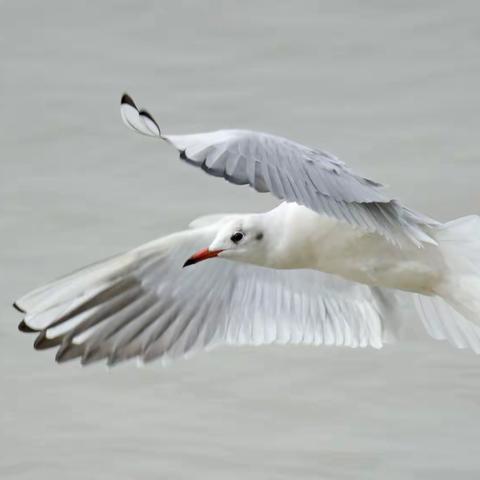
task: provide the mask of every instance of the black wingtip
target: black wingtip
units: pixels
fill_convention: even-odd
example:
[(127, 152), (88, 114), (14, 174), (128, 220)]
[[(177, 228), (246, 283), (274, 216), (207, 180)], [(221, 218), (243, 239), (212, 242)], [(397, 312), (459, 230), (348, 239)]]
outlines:
[(150, 121), (154, 123), (154, 124), (158, 130), (159, 135), (161, 135), (161, 130), (158, 124), (151, 114), (147, 111), (147, 110), (143, 109), (139, 111), (139, 115), (147, 117)]
[(25, 310), (24, 310), (15, 302), (12, 304), (13, 308), (14, 308), (21, 313), (26, 313)]
[(62, 341), (62, 338), (60, 337), (55, 338), (51, 339), (47, 338), (46, 333), (45, 331), (42, 331), (37, 337), (34, 343), (34, 346), (35, 350), (43, 350), (56, 346), (60, 345)]
[(55, 356), (55, 361), (58, 363), (63, 363), (81, 356), (82, 354), (82, 350), (80, 346), (71, 343), (67, 343), (61, 345), (57, 352)]
[(25, 333), (34, 333), (38, 330), (33, 329), (26, 324), (25, 321), (22, 320), (18, 325), (18, 330)]
[(121, 105), (126, 104), (130, 105), (131, 106), (136, 109), (137, 109), (136, 105), (131, 97), (126, 93), (124, 93), (121, 98)]

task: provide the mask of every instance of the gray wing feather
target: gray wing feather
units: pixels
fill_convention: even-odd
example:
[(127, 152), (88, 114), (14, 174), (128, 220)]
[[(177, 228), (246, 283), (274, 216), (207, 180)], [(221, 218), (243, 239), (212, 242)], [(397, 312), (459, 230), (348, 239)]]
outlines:
[[(169, 142), (179, 150), (182, 159), (214, 176), (221, 177), (236, 185), (249, 185), (260, 192), (270, 192), (280, 199), (300, 204), (320, 213), (335, 217), (367, 231), (379, 233), (392, 242), (401, 246), (406, 242), (421, 246), (422, 242), (436, 243), (427, 233), (430, 227), (438, 224), (434, 221), (405, 208), (385, 192), (381, 184), (355, 174), (333, 155), (318, 149), (314, 149), (275, 135), (244, 130), (223, 130), (207, 133), (187, 135), (163, 135), (151, 116), (144, 117), (129, 96), (126, 101), (122, 101), (121, 108), (122, 117), (127, 125), (144, 135), (156, 136)], [(152, 129), (152, 123), (157, 127)]]
[(39, 335), (35, 343), (37, 349), (58, 347), (56, 358), (60, 362), (79, 357), (84, 365), (104, 358), (112, 365), (135, 356), (146, 362), (159, 358), (164, 362), (219, 345), (250, 345), (297, 343), (381, 347), (385, 326), (384, 312), (369, 287), (355, 284), (315, 271), (282, 271), (241, 264), (221, 259), (211, 260), (185, 269), (181, 268), (184, 260), (196, 250), (207, 245), (213, 238), (215, 229), (206, 227), (175, 234), (83, 270), (25, 296), (17, 302), (17, 307), (27, 312), (24, 322)]
[(163, 137), (179, 150), (182, 158), (189, 163), (200, 167), (209, 174), (225, 178), (229, 182), (239, 185), (248, 184), (260, 192), (270, 192), (280, 199), (301, 204), (315, 211), (329, 215), (365, 230), (380, 233), (394, 243), (401, 245), (407, 241), (420, 246), (421, 242), (436, 243), (424, 230), (436, 225), (435, 221), (406, 209), (391, 197), (386, 195), (381, 185), (372, 181), (356, 175), (334, 157), (324, 152), (312, 149), (280, 137), (262, 133), (238, 130), (226, 130), (211, 133), (179, 136), (173, 135)]

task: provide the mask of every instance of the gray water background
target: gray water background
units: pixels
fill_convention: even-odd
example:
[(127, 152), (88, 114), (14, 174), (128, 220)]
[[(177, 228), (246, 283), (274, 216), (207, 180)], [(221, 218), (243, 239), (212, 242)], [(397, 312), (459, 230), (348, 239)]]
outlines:
[(183, 133), (228, 127), (243, 127), (273, 132), (335, 152), (354, 169), (386, 183), (406, 204), (442, 220), (480, 211), (480, 55), (480, 3), (475, 1), (298, 1), (114, 1), (86, 2), (1, 0), (0, 11), (0, 479), (8, 479), (426, 479), (480, 479), (480, 357), (437, 342), (396, 344), (379, 351), (305, 347), (225, 348), (164, 369), (157, 365), (138, 370), (133, 362), (110, 371), (101, 366), (55, 365), (52, 352), (34, 352), (31, 338), (15, 330), (20, 317), (10, 303), (24, 292), (75, 268), (182, 227), (198, 215), (221, 211), (262, 211), (277, 203), (269, 196), (234, 187), (181, 163), (166, 145), (130, 133), (119, 121), (118, 100), (125, 89), (155, 114), (165, 132)]

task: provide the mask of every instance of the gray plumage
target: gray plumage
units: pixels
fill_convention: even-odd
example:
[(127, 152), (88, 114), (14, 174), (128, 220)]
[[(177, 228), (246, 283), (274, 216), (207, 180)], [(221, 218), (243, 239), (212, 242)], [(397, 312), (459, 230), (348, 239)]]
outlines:
[(279, 199), (300, 204), (320, 213), (342, 220), (366, 231), (379, 233), (395, 244), (400, 246), (407, 241), (421, 247), (422, 242), (435, 243), (428, 233), (429, 228), (437, 225), (436, 221), (414, 212), (403, 206), (384, 191), (382, 185), (354, 173), (342, 162), (334, 156), (322, 150), (311, 148), (279, 136), (246, 130), (222, 130), (205, 133), (185, 135), (163, 135), (153, 117), (138, 109), (131, 98), (124, 94), (121, 107), (122, 118), (130, 128), (145, 135), (162, 138), (178, 149), (183, 160), (202, 169), (208, 174), (219, 177), (238, 185), (249, 185), (259, 192), (270, 192)]
[[(429, 335), (437, 339), (444, 339), (456, 346), (480, 352), (480, 328), (468, 321), (441, 297), (407, 293), (356, 283), (316, 270), (279, 270), (219, 258), (182, 270), (182, 265), (194, 252), (211, 244), (224, 222), (231, 222), (235, 216), (214, 215), (194, 220), (190, 229), (167, 236), (128, 252), (83, 269), (25, 295), (14, 305), (26, 315), (18, 327), (25, 332), (37, 332), (35, 347), (39, 349), (56, 348), (59, 363), (79, 357), (84, 365), (104, 359), (111, 365), (135, 357), (147, 362), (159, 358), (164, 362), (221, 345), (248, 345), (298, 343), (380, 348), (384, 343), (400, 338), (402, 329), (411, 324), (408, 311), (415, 315), (414, 306)], [(182, 136), (163, 135), (152, 116), (136, 107), (131, 97), (122, 97), (121, 113), (126, 125), (145, 135), (162, 138), (175, 146), (185, 161), (236, 184), (248, 184), (260, 192), (269, 191), (280, 198), (347, 222), (356, 227), (383, 235), (394, 243), (412, 242), (420, 247), (423, 242), (436, 243), (429, 235), (431, 228), (443, 242), (443, 248), (452, 250), (454, 259), (461, 240), (477, 231), (477, 219), (461, 219), (443, 226), (402, 206), (384, 193), (379, 184), (354, 174), (341, 162), (331, 155), (273, 135), (239, 130), (230, 130)], [(473, 255), (472, 262), (477, 263), (477, 249), (466, 250)]]
[(194, 222), (194, 228), (167, 236), (138, 248), (78, 271), (28, 294), (16, 302), (17, 308), (26, 313), (21, 325), (22, 330), (37, 332), (36, 349), (57, 348), (56, 360), (60, 362), (80, 358), (84, 365), (103, 359), (111, 365), (136, 357), (146, 363), (159, 358), (163, 363), (222, 345), (303, 344), (380, 348), (383, 344), (403, 337), (402, 331), (416, 322), (406, 312), (414, 316), (413, 301), (428, 333), (436, 339), (446, 339), (455, 346), (480, 352), (480, 328), (465, 320), (439, 298), (401, 293), (354, 283), (315, 270), (276, 270), (219, 259), (182, 269), (182, 264), (191, 253), (211, 241), (216, 233), (209, 225), (222, 219), (209, 217)]
[(351, 283), (327, 274), (311, 270), (283, 271), (263, 268), (219, 259), (213, 262), (205, 262), (192, 268), (182, 269), (182, 264), (191, 253), (213, 239), (214, 230), (206, 227), (174, 234), (75, 273), (27, 295), (17, 302), (17, 307), (26, 312), (25, 322), (29, 328), (39, 332), (35, 345), (37, 349), (58, 347), (56, 359), (60, 362), (79, 357), (84, 365), (102, 359), (114, 364), (132, 357), (138, 357), (147, 362), (159, 357), (165, 361), (221, 345), (256, 345), (274, 343), (294, 343), (381, 347), (387, 326), (383, 318), (385, 305), (394, 299), (385, 300), (367, 286)]

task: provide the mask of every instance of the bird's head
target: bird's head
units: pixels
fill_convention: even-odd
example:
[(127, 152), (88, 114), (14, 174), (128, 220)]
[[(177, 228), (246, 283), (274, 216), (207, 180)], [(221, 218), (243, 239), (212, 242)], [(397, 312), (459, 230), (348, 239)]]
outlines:
[(264, 265), (266, 256), (266, 242), (263, 222), (260, 215), (246, 215), (244, 216), (239, 216), (223, 225), (219, 229), (212, 243), (207, 247), (195, 253), (185, 262), (184, 267), (194, 264), (207, 259), (216, 257), (229, 259), (247, 263), (252, 263), (258, 265)]

